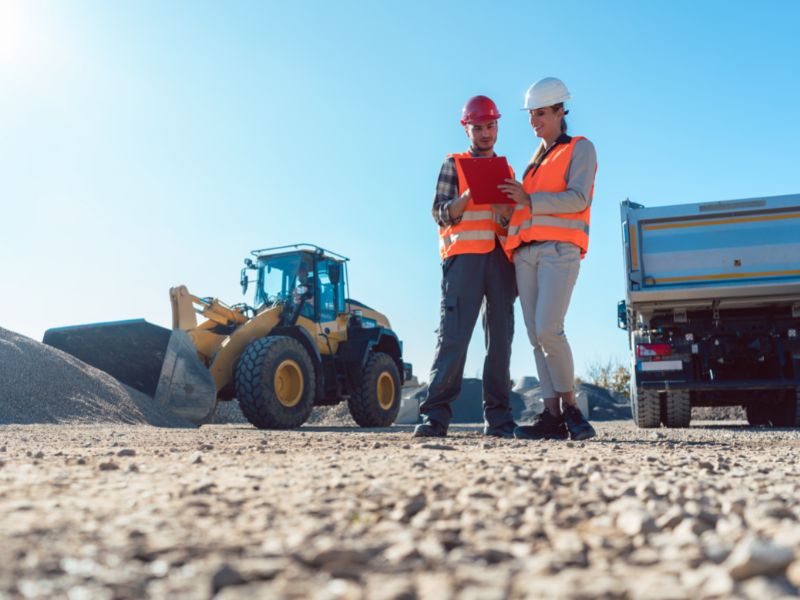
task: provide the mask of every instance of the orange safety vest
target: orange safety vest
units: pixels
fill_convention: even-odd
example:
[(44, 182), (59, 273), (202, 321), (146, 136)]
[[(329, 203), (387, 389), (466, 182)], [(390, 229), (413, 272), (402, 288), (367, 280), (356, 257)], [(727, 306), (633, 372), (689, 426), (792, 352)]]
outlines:
[[(592, 184), (589, 205), (582, 211), (578, 213), (550, 214), (538, 214), (532, 215), (530, 206), (517, 206), (511, 218), (504, 248), (510, 259), (515, 249), (525, 242), (542, 241), (560, 241), (573, 243), (581, 249), (581, 259), (585, 256), (588, 248), (590, 221), (590, 207), (594, 189)], [(586, 138), (578, 136), (572, 138), (568, 144), (561, 144), (552, 150), (544, 159), (538, 168), (529, 170), (522, 183), (526, 193), (531, 194), (538, 192), (559, 193), (567, 190), (566, 175), (576, 141)], [(534, 206), (536, 201), (534, 194), (531, 199)]]
[[(502, 248), (505, 243), (506, 230), (496, 219), (495, 214), (489, 205), (478, 205), (471, 198), (466, 206), (459, 223), (439, 228), (439, 244), (440, 254), (442, 259), (459, 254), (471, 253), (482, 254), (491, 252), (495, 247), (495, 238), (499, 239)], [(472, 154), (468, 152), (447, 155), (454, 159), (458, 180), (458, 195), (463, 194), (469, 186), (457, 158), (471, 158)], [(512, 169), (509, 176), (514, 177)]]

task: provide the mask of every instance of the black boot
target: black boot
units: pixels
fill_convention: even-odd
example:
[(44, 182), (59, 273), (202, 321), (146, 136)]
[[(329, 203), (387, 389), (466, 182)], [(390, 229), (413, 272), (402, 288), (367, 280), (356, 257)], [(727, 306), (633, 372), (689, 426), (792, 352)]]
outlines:
[(596, 436), (596, 432), (589, 422), (585, 418), (577, 406), (567, 406), (564, 412), (564, 421), (569, 432), (571, 439), (578, 441), (588, 439)]
[(568, 438), (567, 428), (562, 418), (554, 416), (546, 409), (538, 415), (534, 424), (529, 426), (517, 426), (513, 433), (515, 438), (519, 439), (538, 440), (564, 440)]
[(483, 434), (487, 436), (503, 438), (513, 438), (516, 425), (515, 421), (507, 421), (501, 425), (493, 426), (485, 425), (483, 429)]
[(447, 436), (447, 426), (437, 421), (425, 419), (422, 423), (417, 425), (414, 430), (413, 437), (433, 437), (442, 438)]

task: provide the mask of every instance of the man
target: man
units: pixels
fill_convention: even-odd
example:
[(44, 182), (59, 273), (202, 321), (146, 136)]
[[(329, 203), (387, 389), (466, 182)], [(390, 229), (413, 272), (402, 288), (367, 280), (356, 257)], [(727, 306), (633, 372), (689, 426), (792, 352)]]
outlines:
[(306, 299), (301, 314), (309, 318), (314, 318), (314, 300), (315, 296), (313, 270), (313, 265), (305, 260), (301, 260), (299, 264), (294, 288), (292, 291), (292, 298), (295, 305), (299, 304), (302, 299), (301, 294), (297, 291), (300, 286), (307, 288)]
[(414, 437), (445, 437), (452, 417), (451, 403), (460, 393), (468, 346), (478, 315), (482, 312), (487, 354), (484, 362), (483, 383), (484, 433), (491, 436), (513, 437), (514, 424), (509, 403), (510, 385), (509, 365), (513, 332), (513, 305), (516, 294), (515, 271), (502, 249), (507, 225), (508, 207), (476, 204), (473, 200), (456, 158), (467, 157), (492, 157), (497, 136), (499, 113), (494, 102), (486, 96), (474, 96), (463, 107), (461, 123), (470, 142), (469, 152), (447, 156), (442, 167), (438, 179), (432, 214), (439, 227), (440, 251), (443, 275), (442, 284), (441, 317), (437, 347), (427, 395), (420, 407), (423, 422), (415, 428)]

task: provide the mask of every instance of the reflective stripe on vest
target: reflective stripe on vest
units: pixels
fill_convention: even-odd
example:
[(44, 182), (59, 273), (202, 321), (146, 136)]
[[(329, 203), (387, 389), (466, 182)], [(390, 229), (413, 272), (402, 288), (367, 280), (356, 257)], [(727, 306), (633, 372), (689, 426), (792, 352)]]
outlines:
[[(466, 206), (459, 223), (445, 227), (439, 227), (440, 255), (442, 259), (459, 254), (469, 253), (482, 254), (491, 252), (495, 247), (498, 238), (502, 247), (506, 243), (506, 231), (497, 220), (495, 213), (483, 205), (477, 205), (471, 198)], [(464, 175), (457, 159), (474, 157), (468, 152), (447, 155), (454, 159), (458, 180), (458, 191), (459, 197), (468, 187)]]
[[(515, 249), (525, 242), (540, 241), (562, 241), (572, 243), (580, 247), (582, 259), (588, 250), (591, 202), (593, 195), (593, 186), (587, 207), (579, 213), (547, 214), (532, 215), (530, 206), (518, 204), (512, 216), (504, 249), (510, 258)], [(529, 194), (540, 192), (559, 193), (567, 190), (566, 175), (574, 148), (576, 142), (585, 138), (578, 136), (571, 139), (569, 143), (553, 149), (552, 153), (546, 156), (539, 167), (528, 172), (523, 182), (523, 188)], [(531, 199), (535, 205), (535, 196)]]

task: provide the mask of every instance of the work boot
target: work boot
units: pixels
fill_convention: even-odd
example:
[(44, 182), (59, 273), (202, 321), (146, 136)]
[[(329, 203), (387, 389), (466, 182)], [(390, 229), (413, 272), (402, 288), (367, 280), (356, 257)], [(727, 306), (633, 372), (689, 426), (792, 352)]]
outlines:
[(577, 406), (567, 406), (564, 411), (564, 421), (569, 432), (571, 439), (576, 441), (585, 440), (596, 436), (596, 432), (592, 426), (585, 418)]
[(435, 437), (442, 438), (447, 436), (447, 427), (440, 422), (426, 419), (421, 423), (416, 426), (412, 437)]
[(513, 434), (516, 439), (539, 440), (566, 440), (568, 437), (568, 431), (562, 418), (553, 416), (549, 410), (545, 409), (538, 415), (534, 424), (529, 426), (519, 426), (514, 429)]
[(501, 425), (495, 426), (484, 425), (483, 434), (487, 436), (502, 438), (514, 438), (514, 431), (516, 427), (516, 423), (512, 420), (506, 422)]

